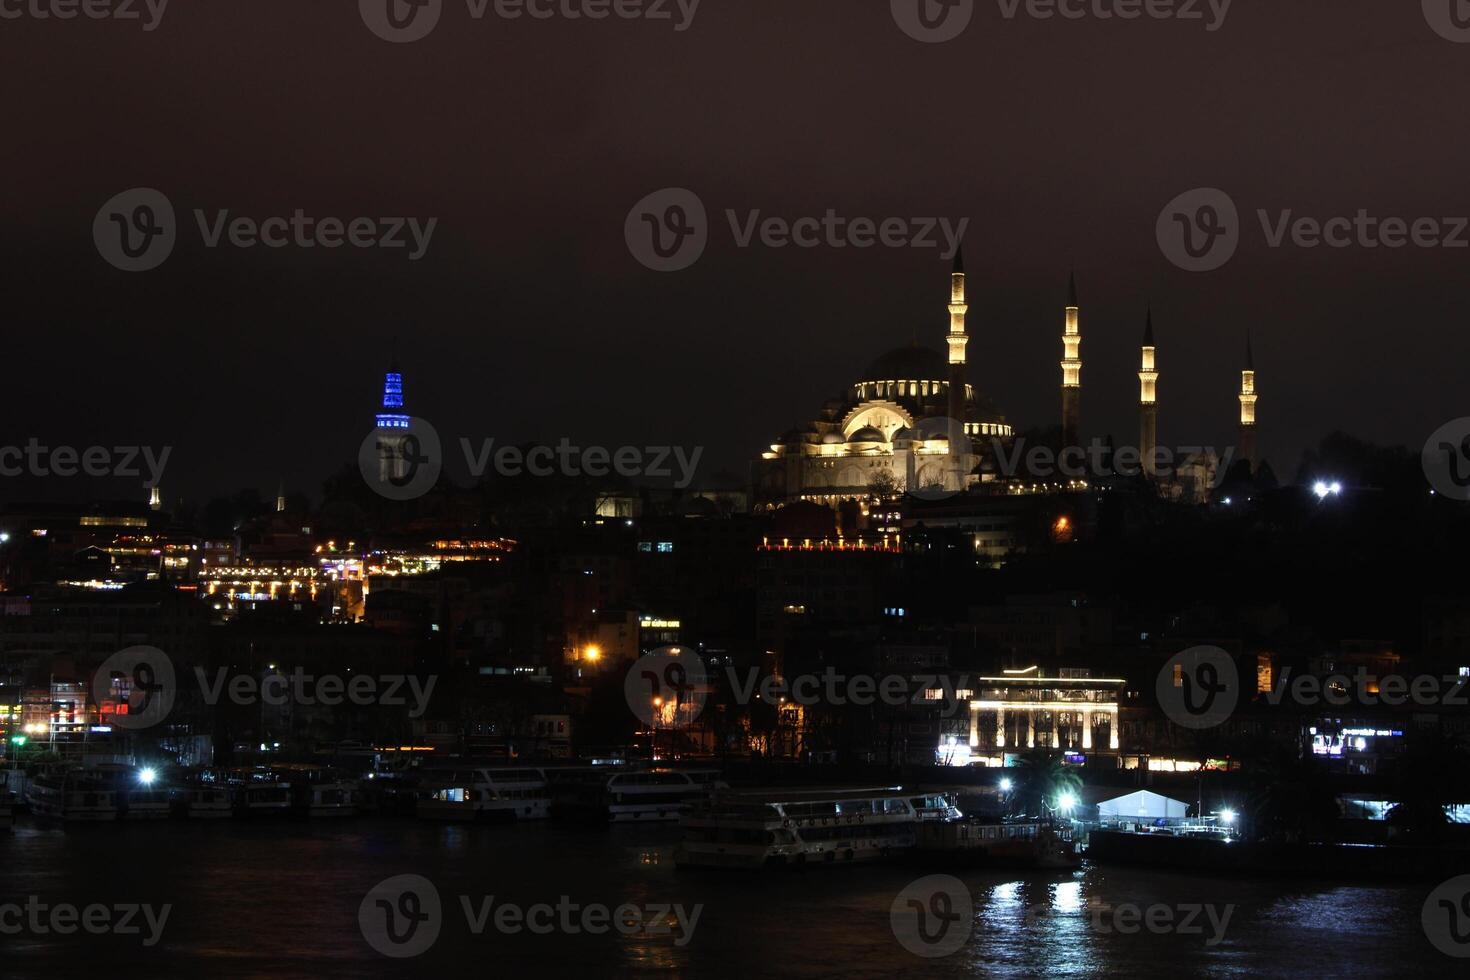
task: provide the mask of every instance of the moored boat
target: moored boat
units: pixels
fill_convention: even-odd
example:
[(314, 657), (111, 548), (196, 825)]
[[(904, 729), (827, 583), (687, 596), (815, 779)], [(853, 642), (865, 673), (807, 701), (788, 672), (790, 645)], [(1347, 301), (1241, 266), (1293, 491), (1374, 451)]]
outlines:
[(34, 816), (43, 819), (53, 819), (68, 822), (106, 822), (118, 819), (117, 794), (110, 784), (96, 774), (77, 769), (41, 773), (29, 781), (27, 788), (27, 801)]
[(585, 818), (615, 822), (649, 822), (677, 820), (692, 804), (708, 799), (708, 790), (682, 771), (667, 769), (651, 769), (640, 771), (609, 773), (598, 781), (580, 784), (565, 805), (569, 813)]
[(1010, 823), (988, 823), (976, 820), (960, 819), (928, 821), (920, 825), (915, 856), (920, 860), (952, 866), (958, 864), (981, 867), (1066, 869), (1080, 866), (1081, 860), (1068, 831), (1038, 822)]
[(912, 799), (899, 786), (861, 789), (826, 789), (724, 793), (690, 812), (682, 821), (683, 839), (675, 851), (675, 862), (682, 867), (719, 868), (751, 868), (843, 864), (874, 861), (903, 854), (915, 847), (919, 815)]
[(292, 806), (292, 787), (290, 782), (282, 778), (275, 770), (263, 767), (232, 770), (229, 780), (232, 807), (238, 816), (279, 816), (288, 813)]
[(545, 819), (549, 813), (551, 802), (548, 780), (544, 771), (536, 768), (480, 768), (463, 766), (426, 772), (415, 814), (422, 818), (460, 821)]

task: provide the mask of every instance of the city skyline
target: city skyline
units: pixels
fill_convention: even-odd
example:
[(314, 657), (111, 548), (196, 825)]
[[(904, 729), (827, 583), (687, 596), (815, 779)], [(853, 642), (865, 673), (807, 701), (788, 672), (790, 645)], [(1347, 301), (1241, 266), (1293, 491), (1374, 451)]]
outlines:
[[(18, 430), (54, 444), (171, 444), (177, 494), (197, 498), (237, 486), (317, 488), (323, 444), (351, 447), (362, 434), (358, 414), (399, 335), (422, 415), (514, 441), (561, 438), (615, 445), (630, 433), (661, 443), (710, 446), (709, 468), (740, 471), (751, 452), (807, 413), (811, 391), (838, 391), (872, 352), (943, 326), (930, 302), (943, 248), (740, 247), (725, 211), (765, 217), (968, 217), (973, 378), (1022, 425), (1053, 420), (1057, 308), (1069, 267), (1077, 269), (1088, 307), (1088, 417), (1094, 433), (1129, 440), (1137, 430), (1132, 382), (1139, 324), (1151, 304), (1166, 359), (1160, 441), (1223, 444), (1234, 437), (1232, 366), (1250, 329), (1273, 399), (1263, 448), (1282, 474), (1331, 430), (1412, 448), (1454, 416), (1455, 367), (1470, 354), (1458, 321), (1458, 248), (1271, 247), (1279, 217), (1470, 215), (1459, 179), (1464, 150), (1434, 134), (1457, 131), (1451, 107), (1425, 94), (1452, 89), (1465, 51), (1430, 31), (1419, 12), (1361, 3), (1318, 12), (1237, 10), (1219, 31), (1177, 22), (1082, 23), (982, 16), (965, 36), (943, 45), (915, 44), (881, 11), (852, 18), (833, 3), (782, 11), (783, 38), (769, 39), (764, 12), (704, 5), (688, 31), (646, 24), (483, 24), (387, 46), (353, 18), (307, 9), (282, 19), (230, 14), (202, 20), (180, 10), (148, 39), (147, 59), (102, 23), (15, 22), (8, 37), (40, 41), (63, 27), (82, 39), (89, 59), (28, 98), (7, 163), (26, 195), (13, 201), (3, 250), (8, 336), (16, 365), (66, 365), (69, 396), (53, 399), (40, 371), (15, 371), (0, 400)], [(313, 216), (397, 215), (439, 220), (426, 254), (410, 262), (411, 249), (207, 248), (192, 211), (261, 220), (300, 209)], [(691, 188), (710, 210), (711, 241), (700, 261), (679, 273), (654, 274), (628, 254), (621, 228), (636, 201), (669, 185)], [(98, 256), (89, 228), (104, 202), (131, 187), (157, 187), (180, 212), (180, 243), (160, 269), (127, 275)], [(1196, 187), (1221, 187), (1239, 208), (1243, 241), (1224, 267), (1187, 273), (1160, 253), (1154, 223), (1170, 200)], [(233, 69), (187, 52), (225, 49), (270, 72), (270, 91), (294, 91), (300, 107), (278, 112), (227, 79)], [(1348, 60), (1407, 53), (1392, 80), (1287, 55), (1298, 48)], [(506, 93), (443, 130), (431, 105), (481, 87)], [(893, 77), (925, 77), (924, 99), (840, 67), (859, 55), (891, 65)], [(1331, 80), (1355, 117), (1278, 94)], [(169, 81), (186, 64), (213, 93), (207, 106), (183, 97)], [(743, 55), (772, 46), (808, 57), (774, 58), (752, 79)], [(88, 146), (112, 146), (120, 165), (105, 175), (86, 165)], [(12, 65), (41, 73), (40, 45), (13, 44)], [(654, 59), (683, 84), (664, 88), (636, 69)], [(592, 157), (574, 148), (602, 143), (617, 132), (617, 152)], [(846, 46), (826, 43), (833, 16), (850, 30)], [(401, 71), (421, 84), (407, 90), (382, 80)], [(532, 66), (554, 55), (563, 69), (549, 77)], [(719, 94), (736, 78), (749, 106)], [(779, 96), (788, 112), (752, 112)], [(345, 67), (384, 63), (384, 77)], [(722, 124), (697, 109), (713, 100)]]

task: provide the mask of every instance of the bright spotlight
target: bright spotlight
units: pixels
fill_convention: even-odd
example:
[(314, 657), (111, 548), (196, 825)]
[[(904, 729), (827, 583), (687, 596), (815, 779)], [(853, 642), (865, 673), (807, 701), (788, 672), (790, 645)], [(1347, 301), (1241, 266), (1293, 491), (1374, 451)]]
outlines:
[(1058, 798), (1058, 809), (1064, 812), (1068, 812), (1076, 806), (1078, 801), (1076, 795), (1070, 792), (1064, 792)]
[(1227, 825), (1233, 825), (1238, 815), (1232, 810), (1226, 809), (1221, 811), (1219, 815), (1221, 822)]
[(1002, 793), (1008, 793), (1012, 791), (1013, 787), (1013, 783), (1011, 779), (1007, 778), (1002, 778), (999, 782), (999, 788)]
[(152, 785), (156, 779), (157, 774), (155, 769), (151, 768), (145, 768), (140, 771), (138, 775), (139, 780), (145, 785)]
[(1320, 481), (1314, 484), (1313, 489), (1314, 494), (1320, 499), (1324, 499), (1331, 493), (1329, 486), (1324, 482)]

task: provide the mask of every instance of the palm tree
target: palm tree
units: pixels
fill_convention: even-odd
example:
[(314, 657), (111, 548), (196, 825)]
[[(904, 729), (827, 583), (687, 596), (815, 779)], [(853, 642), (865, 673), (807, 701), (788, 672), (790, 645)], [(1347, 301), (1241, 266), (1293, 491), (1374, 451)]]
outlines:
[(1082, 780), (1076, 770), (1066, 765), (1062, 754), (1042, 749), (1031, 749), (1020, 755), (1016, 765), (1015, 788), (1011, 797), (1010, 814), (1037, 817), (1056, 808), (1058, 799), (1064, 794), (1080, 795)]

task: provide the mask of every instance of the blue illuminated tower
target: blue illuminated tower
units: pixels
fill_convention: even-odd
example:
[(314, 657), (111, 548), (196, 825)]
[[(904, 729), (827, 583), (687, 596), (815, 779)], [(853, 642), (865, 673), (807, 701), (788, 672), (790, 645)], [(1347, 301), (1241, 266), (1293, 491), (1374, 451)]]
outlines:
[(380, 481), (405, 478), (408, 469), (404, 450), (411, 417), (403, 413), (403, 390), (402, 375), (395, 355), (385, 376), (382, 403), (382, 411), (376, 415), (376, 426)]

